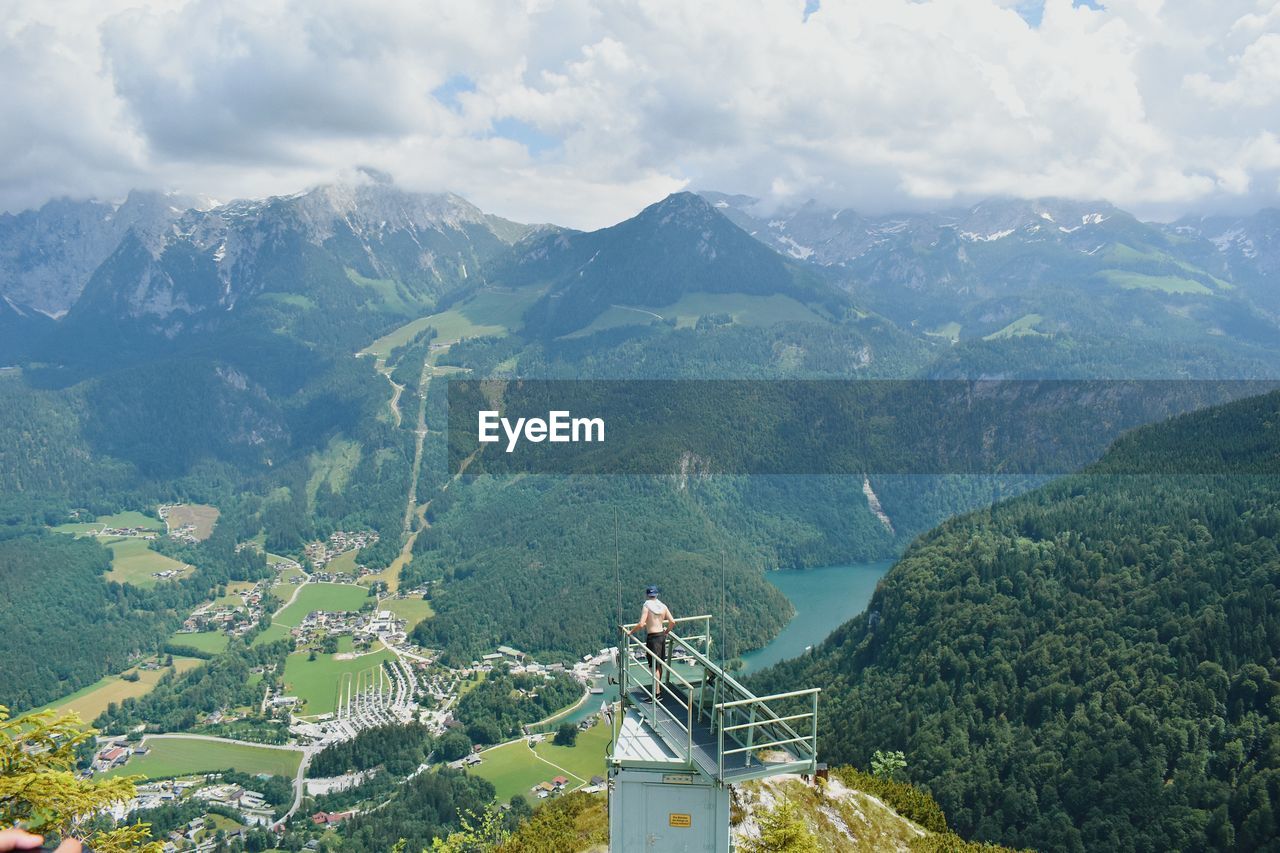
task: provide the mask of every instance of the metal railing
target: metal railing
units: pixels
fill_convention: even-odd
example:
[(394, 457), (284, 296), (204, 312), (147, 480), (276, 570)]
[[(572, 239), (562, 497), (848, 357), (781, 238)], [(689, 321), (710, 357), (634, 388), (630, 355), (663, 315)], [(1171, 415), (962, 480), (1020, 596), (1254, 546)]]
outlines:
[[(630, 674), (635, 652), (640, 652), (640, 658), (649, 675), (649, 679), (635, 679), (636, 686), (645, 693), (654, 712), (653, 723), (657, 724), (659, 715), (664, 715), (683, 731), (685, 738), (685, 751), (682, 759), (687, 762), (692, 760), (694, 714), (692, 699), (694, 686), (665, 659), (653, 653), (646, 644), (627, 632), (629, 626), (619, 626), (621, 633), (619, 672), (620, 694), (628, 696), (631, 682)], [(673, 675), (687, 690), (685, 697), (672, 690), (668, 692), (677, 705), (685, 710), (685, 718), (683, 722), (659, 700), (659, 688), (662, 683), (668, 683)], [(709, 620), (710, 616), (700, 617), (689, 617), (679, 621), (691, 622), (699, 620)], [(674, 638), (674, 633), (668, 632), (668, 638)]]
[[(627, 696), (632, 680), (653, 703), (655, 724), (660, 713), (670, 717), (686, 736), (684, 760), (692, 762), (694, 722), (705, 722), (717, 733), (717, 775), (724, 780), (726, 756), (745, 755), (744, 768), (750, 768), (754, 759), (762, 765), (768, 763), (757, 753), (785, 748), (789, 760), (780, 763), (791, 765), (806, 764), (816, 770), (817, 752), (817, 706), (820, 687), (757, 697), (708, 657), (711, 644), (710, 615), (703, 615), (676, 620), (677, 626), (698, 624), (703, 632), (685, 637), (670, 631), (667, 636), (667, 658), (685, 658), (701, 671), (696, 686), (666, 660), (653, 654), (645, 644), (626, 632), (630, 626), (620, 626), (621, 636), (619, 670), (622, 693)], [(684, 713), (684, 721), (680, 720), (656, 699), (659, 681), (670, 684), (674, 681), (686, 689), (683, 697), (676, 689), (668, 692)], [(781, 715), (770, 707), (771, 703), (797, 700), (810, 696), (812, 705), (808, 710)], [(635, 652), (639, 652), (638, 661), (648, 671), (643, 679), (630, 679), (630, 670), (637, 660)]]

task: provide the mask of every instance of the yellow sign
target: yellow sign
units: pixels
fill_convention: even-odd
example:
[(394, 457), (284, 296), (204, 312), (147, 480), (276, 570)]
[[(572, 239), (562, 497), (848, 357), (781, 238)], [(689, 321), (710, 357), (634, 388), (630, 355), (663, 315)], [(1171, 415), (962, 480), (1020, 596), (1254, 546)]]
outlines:
[(672, 827), (687, 828), (691, 827), (691, 814), (669, 813), (669, 825)]

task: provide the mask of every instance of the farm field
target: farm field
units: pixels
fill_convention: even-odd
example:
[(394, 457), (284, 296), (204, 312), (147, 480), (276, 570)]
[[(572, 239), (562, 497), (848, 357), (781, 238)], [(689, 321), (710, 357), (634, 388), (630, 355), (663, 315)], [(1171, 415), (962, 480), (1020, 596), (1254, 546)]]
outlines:
[(74, 522), (57, 525), (51, 528), (52, 532), (81, 536), (91, 535), (104, 528), (101, 522)]
[(1135, 289), (1152, 290), (1172, 294), (1213, 295), (1213, 290), (1198, 281), (1182, 277), (1169, 275), (1160, 276), (1115, 270), (1108, 270), (1101, 274), (1110, 283), (1125, 289)]
[(202, 541), (210, 536), (220, 515), (220, 511), (216, 507), (209, 505), (193, 504), (187, 505), (183, 504), (170, 507), (167, 514), (166, 522), (170, 531), (176, 530), (187, 525), (192, 525), (195, 529), (193, 534), (197, 540)]
[(213, 603), (215, 607), (243, 607), (244, 603), (241, 593), (252, 591), (256, 584), (250, 581), (232, 581), (226, 584), (227, 594), (214, 599)]
[(451, 309), (411, 321), (371, 344), (363, 352), (385, 359), (391, 350), (406, 343), (427, 327), (434, 327), (441, 343), (471, 337), (504, 335), (521, 326), (523, 314), (542, 292), (536, 286), (517, 289), (488, 288), (480, 291), (465, 302)]
[(699, 292), (687, 294), (676, 302), (665, 306), (610, 306), (589, 324), (564, 336), (568, 338), (582, 337), (613, 327), (633, 325), (646, 325), (664, 319), (674, 318), (678, 328), (693, 328), (702, 315), (720, 313), (729, 314), (735, 324), (749, 326), (766, 326), (783, 321), (808, 322), (822, 322), (823, 318), (798, 300), (779, 294), (765, 296), (742, 294), (718, 294)]
[(141, 588), (154, 587), (158, 582), (152, 573), (175, 570), (181, 575), (188, 569), (184, 564), (149, 549), (147, 540), (134, 537), (111, 538), (99, 537), (100, 541), (112, 551), (112, 568), (105, 578), (121, 583), (129, 583)]
[[(399, 577), (402, 566), (407, 562), (403, 553), (397, 556), (388, 567), (378, 572), (361, 577), (357, 582), (363, 586), (370, 586), (379, 582), (386, 584), (387, 591), (394, 593), (399, 590)], [(411, 553), (411, 544), (407, 548)], [(413, 541), (411, 536), (410, 543)]]
[(587, 784), (593, 775), (605, 775), (605, 757), (611, 734), (609, 726), (601, 721), (585, 732), (580, 732), (576, 743), (573, 747), (555, 746), (550, 737), (535, 746), (539, 756), (563, 768), (570, 773), (579, 777)]
[(468, 773), (486, 779), (494, 785), (496, 802), (507, 803), (513, 795), (520, 794), (533, 803), (539, 802), (532, 796), (530, 788), (543, 781), (547, 781), (560, 774), (558, 770), (537, 759), (525, 741), (517, 741), (484, 751), (481, 755), (483, 763), (468, 769)]
[(156, 517), (132, 510), (111, 515), (98, 517), (98, 521), (106, 526), (116, 528), (139, 527), (160, 532), (165, 530), (165, 524)]
[(147, 778), (160, 778), (227, 769), (232, 769), (251, 774), (264, 773), (274, 775), (294, 776), (301, 761), (302, 751), (235, 744), (196, 738), (151, 738), (143, 738), (150, 751), (149, 755), (133, 758), (123, 766), (105, 774), (106, 778), (122, 775), (142, 775)]
[(183, 646), (214, 654), (220, 653), (226, 649), (230, 638), (224, 633), (217, 631), (206, 631), (194, 633), (175, 633), (169, 637), (168, 643), (177, 646)]
[(78, 535), (88, 535), (96, 533), (105, 527), (121, 528), (138, 527), (163, 533), (165, 524), (158, 519), (137, 511), (127, 511), (110, 515), (100, 516), (93, 522), (78, 522), (59, 525), (51, 528), (56, 532)]
[(952, 321), (925, 332), (928, 336), (944, 338), (953, 342), (958, 342), (963, 327), (959, 322)]
[(1034, 327), (1044, 319), (1041, 315), (1032, 313), (1023, 316), (997, 331), (988, 335), (984, 336), (983, 340), (993, 340), (1026, 336), (1043, 336), (1045, 335)]
[(384, 599), (379, 605), (379, 609), (392, 611), (397, 617), (405, 619), (407, 623), (407, 630), (411, 632), (416, 623), (434, 616), (434, 611), (430, 602), (419, 597), (400, 599)]
[(306, 579), (307, 575), (300, 569), (290, 567), (282, 570), (277, 575), (273, 588), (276, 595), (286, 600), (292, 595), (292, 590), (295, 585), (291, 582), (293, 578), (297, 577), (301, 581)]
[(588, 784), (592, 775), (605, 775), (605, 750), (611, 734), (607, 725), (598, 724), (588, 731), (580, 733), (575, 747), (560, 747), (552, 745), (549, 738), (531, 751), (525, 741), (518, 741), (502, 745), (481, 753), (483, 763), (467, 771), (490, 781), (495, 786), (497, 802), (506, 802), (515, 794), (520, 794), (534, 802), (530, 789), (541, 782), (550, 780), (559, 774), (569, 776), (569, 790)]
[[(56, 710), (62, 712), (76, 712), (87, 724), (99, 716), (113, 702), (118, 703), (127, 698), (135, 698), (147, 694), (168, 671), (167, 667), (156, 670), (129, 670), (138, 672), (139, 680), (135, 682), (127, 681), (118, 675), (109, 676), (62, 699), (38, 710)], [(177, 673), (185, 672), (203, 663), (200, 659), (174, 656), (174, 663)]]
[(326, 565), (324, 570), (333, 575), (346, 575), (354, 578), (357, 573), (357, 550), (351, 550), (343, 553), (329, 561)]
[(294, 601), (273, 619), (273, 625), (282, 625), (290, 628), (299, 626), (309, 613), (316, 610), (333, 611), (357, 611), (368, 597), (368, 591), (365, 587), (348, 584), (312, 583), (303, 586)]
[(301, 652), (292, 654), (287, 658), (284, 675), (284, 690), (286, 695), (296, 696), (303, 701), (302, 715), (314, 715), (334, 712), (336, 705), (336, 698), (344, 675), (349, 673), (355, 676), (362, 671), (376, 669), (385, 661), (394, 659), (394, 653), (382, 647), (379, 651), (353, 658), (340, 659), (335, 655), (318, 654), (315, 661), (308, 661), (309, 654)]
[(289, 627), (273, 622), (269, 627), (259, 633), (251, 643), (251, 647), (255, 647), (265, 645), (269, 643), (288, 638), (290, 635), (290, 631)]

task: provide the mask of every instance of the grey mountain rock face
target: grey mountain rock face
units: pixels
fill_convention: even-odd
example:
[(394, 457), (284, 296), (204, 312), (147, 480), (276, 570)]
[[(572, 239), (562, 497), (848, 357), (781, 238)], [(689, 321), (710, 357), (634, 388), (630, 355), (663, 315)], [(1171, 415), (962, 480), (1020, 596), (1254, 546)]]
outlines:
[(1103, 201), (992, 199), (966, 208), (935, 212), (869, 216), (812, 202), (788, 209), (768, 210), (751, 197), (706, 193), (702, 196), (757, 240), (799, 261), (820, 266), (869, 307), (902, 325), (956, 341), (993, 335), (1098, 334), (1103, 327), (1130, 338), (1160, 340), (1224, 337), (1257, 341), (1280, 332), (1280, 211), (1263, 211), (1248, 217), (1187, 219), (1175, 224), (1145, 223)]
[(1239, 283), (1262, 305), (1275, 316), (1280, 317), (1280, 209), (1266, 209), (1247, 216), (1187, 217), (1173, 224), (1172, 231), (1179, 236), (1201, 240), (1211, 245), (1228, 278)]
[(848, 265), (878, 250), (882, 251), (917, 246), (930, 248), (959, 246), (968, 243), (991, 243), (1013, 236), (1014, 242), (1027, 240), (1049, 243), (1078, 242), (1088, 235), (1070, 236), (1117, 217), (1131, 222), (1133, 218), (1103, 201), (1083, 202), (1058, 199), (1015, 200), (992, 199), (965, 209), (867, 216), (846, 208), (833, 208), (810, 201), (798, 207), (771, 211), (762, 208), (759, 200), (746, 196), (710, 192), (701, 194), (722, 213), (758, 239), (791, 257), (824, 265)]
[(246, 300), (268, 294), (309, 298), (318, 287), (372, 288), (406, 311), (467, 282), (487, 259), (535, 229), (486, 214), (457, 195), (410, 193), (385, 183), (322, 186), (291, 196), (231, 202), (208, 210), (190, 209), (171, 221), (166, 229), (135, 230), (125, 235), (97, 270), (73, 314), (102, 314), (140, 320), (167, 337), (212, 321), (218, 313), (233, 311)]
[(134, 191), (120, 204), (92, 201), (52, 200), (37, 210), (0, 215), (0, 295), (54, 317), (61, 316), (74, 304), (94, 271), (117, 248), (124, 236), (132, 230), (140, 234), (157, 235), (191, 205), (191, 200), (180, 196)]

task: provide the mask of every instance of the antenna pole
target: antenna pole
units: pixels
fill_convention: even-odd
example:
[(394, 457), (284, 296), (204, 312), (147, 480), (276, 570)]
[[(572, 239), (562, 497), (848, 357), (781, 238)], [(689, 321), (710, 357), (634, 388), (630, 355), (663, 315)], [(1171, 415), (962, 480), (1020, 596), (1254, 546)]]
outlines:
[(623, 596), (620, 578), (620, 557), (619, 534), (619, 516), (615, 507), (615, 579), (618, 599), (617, 612), (617, 624), (621, 625), (623, 621)]
[(721, 639), (720, 648), (720, 660), (727, 663), (727, 657), (728, 651), (725, 642), (725, 627), (727, 622), (726, 605), (725, 551), (722, 546), (721, 550), (720, 571), (720, 616), (719, 616)]

